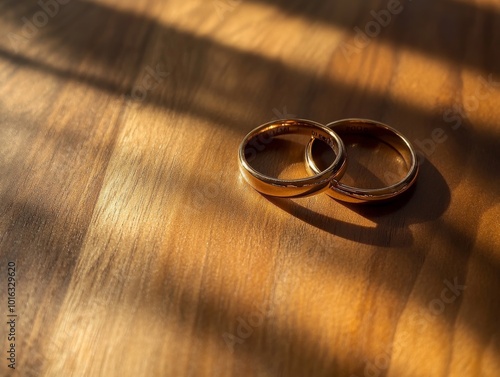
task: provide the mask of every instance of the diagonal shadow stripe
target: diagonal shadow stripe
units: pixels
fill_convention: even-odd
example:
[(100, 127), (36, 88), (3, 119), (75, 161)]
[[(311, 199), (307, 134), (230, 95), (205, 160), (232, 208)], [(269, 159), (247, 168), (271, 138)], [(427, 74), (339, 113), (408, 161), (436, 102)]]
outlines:
[[(375, 37), (370, 37), (370, 41), (379, 40), (389, 44), (394, 48), (407, 48), (447, 62), (454, 65), (458, 63), (487, 73), (500, 73), (500, 59), (497, 51), (500, 40), (500, 10), (490, 5), (480, 5), (470, 1), (444, 0), (440, 1), (424, 0), (415, 1), (409, 0), (398, 1), (400, 12), (387, 17), (386, 9), (396, 0), (357, 0), (346, 2), (312, 2), (305, 0), (249, 0), (254, 2), (268, 4), (279, 8), (286, 13), (296, 16), (305, 17), (314, 22), (345, 28), (349, 33), (356, 34), (355, 27), (365, 31), (367, 24), (376, 20), (372, 13), (384, 13), (379, 24), (384, 24)], [(469, 48), (474, 48), (474, 53), (466, 53)], [(371, 34), (378, 29), (373, 26)]]
[[(290, 107), (301, 109), (300, 116), (309, 116), (310, 103), (328, 103), (313, 118), (323, 117), (320, 121), (327, 121), (348, 115), (379, 119), (383, 118), (387, 109), (405, 119), (405, 123), (394, 125), (413, 139), (416, 135), (428, 137), (435, 127), (447, 127), (442, 118), (444, 109), (426, 110), (398, 98), (387, 98), (384, 93), (334, 80), (326, 80), (321, 76), (288, 66), (283, 62), (265, 58), (256, 53), (241, 51), (220, 44), (206, 37), (197, 37), (169, 26), (165, 26), (152, 19), (127, 12), (112, 9), (106, 6), (76, 0), (62, 9), (60, 16), (52, 19), (40, 37), (40, 41), (49, 41), (57, 46), (57, 53), (67, 54), (67, 61), (63, 63), (50, 62), (50, 58), (38, 59), (0, 49), (0, 56), (18, 65), (31, 67), (61, 78), (74, 80), (117, 95), (132, 94), (144, 71), (143, 55), (151, 55), (151, 64), (162, 63), (171, 75), (165, 79), (157, 90), (149, 92), (143, 102), (166, 108), (208, 120), (215, 124), (247, 131), (255, 124), (255, 118), (240, 118), (243, 113), (262, 114), (262, 109), (268, 109), (279, 99)], [(474, 171), (487, 186), (494, 186), (496, 182), (491, 173), (500, 160), (500, 153), (487, 132), (495, 126), (486, 124), (477, 124), (453, 133), (457, 146), (452, 146), (457, 156), (467, 155), (474, 145), (482, 145), (486, 152), (473, 160)], [(5, 8), (20, 18), (20, 10), (29, 15), (33, 8), (23, 1), (15, 3), (18, 8)], [(97, 68), (91, 73), (80, 64), (82, 60), (92, 62)], [(109, 69), (120, 71), (119, 79), (108, 79), (106, 73)], [(297, 98), (297, 92), (285, 88), (297, 88), (306, 92), (307, 101)], [(276, 90), (262, 90), (258, 82), (270, 82)], [(40, 49), (36, 39), (31, 42), (30, 48), (36, 51)], [(239, 82), (235, 88), (226, 84), (227, 79)], [(218, 101), (206, 101), (212, 96)]]

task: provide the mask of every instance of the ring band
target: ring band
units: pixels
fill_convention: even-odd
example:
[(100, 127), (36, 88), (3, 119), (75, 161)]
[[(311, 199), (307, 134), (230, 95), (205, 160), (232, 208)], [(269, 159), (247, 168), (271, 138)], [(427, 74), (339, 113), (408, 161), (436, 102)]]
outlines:
[[(386, 143), (398, 152), (403, 158), (409, 168), (407, 174), (403, 179), (396, 183), (386, 187), (373, 189), (363, 189), (349, 186), (337, 181), (333, 182), (330, 190), (326, 191), (328, 195), (338, 200), (353, 203), (362, 203), (382, 201), (394, 198), (409, 189), (415, 181), (418, 173), (418, 163), (416, 154), (410, 142), (398, 131), (382, 123), (373, 120), (352, 118), (336, 121), (326, 125), (341, 136), (355, 134), (373, 136)], [(315, 173), (320, 171), (314, 160), (313, 153), (313, 147), (315, 140), (311, 139), (307, 145), (305, 155), (306, 167), (310, 172)]]
[[(287, 119), (271, 121), (258, 127), (246, 135), (239, 147), (239, 165), (241, 173), (247, 182), (255, 189), (264, 194), (272, 196), (294, 198), (316, 194), (329, 188), (334, 180), (340, 179), (346, 169), (346, 150), (343, 142), (333, 130), (313, 121), (298, 119)], [(324, 141), (334, 150), (336, 157), (332, 164), (325, 170), (315, 172), (313, 176), (299, 179), (288, 180), (269, 177), (255, 170), (249, 163), (256, 155), (258, 151), (263, 150), (266, 144), (270, 143), (273, 137), (285, 134), (301, 134)]]

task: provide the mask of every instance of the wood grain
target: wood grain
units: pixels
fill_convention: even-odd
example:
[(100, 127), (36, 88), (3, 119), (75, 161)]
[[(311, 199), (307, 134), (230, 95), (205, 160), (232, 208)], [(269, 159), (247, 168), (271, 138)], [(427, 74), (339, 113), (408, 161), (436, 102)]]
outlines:
[[(304, 0), (122, 1), (48, 1), (4, 0), (0, 5), (0, 219), (1, 313), (7, 322), (7, 262), (16, 262), (16, 370), (8, 368), (8, 325), (1, 326), (2, 375), (11, 376), (440, 376), (498, 376), (500, 372), (500, 147), (500, 50), (500, 5), (494, 0), (308, 2)], [(308, 118), (324, 123), (347, 117), (367, 117), (390, 124), (412, 139), (423, 161), (416, 189), (392, 204), (373, 206), (344, 205), (324, 195), (294, 200), (265, 198), (250, 188), (239, 175), (236, 156), (240, 140), (253, 128), (276, 117)], [(386, 173), (401, 174), (401, 164), (384, 145), (352, 146), (348, 180), (362, 184), (380, 184)], [(256, 163), (265, 171), (292, 176), (303, 175), (302, 144), (280, 141), (265, 150)], [(365, 29), (372, 37), (359, 35)]]

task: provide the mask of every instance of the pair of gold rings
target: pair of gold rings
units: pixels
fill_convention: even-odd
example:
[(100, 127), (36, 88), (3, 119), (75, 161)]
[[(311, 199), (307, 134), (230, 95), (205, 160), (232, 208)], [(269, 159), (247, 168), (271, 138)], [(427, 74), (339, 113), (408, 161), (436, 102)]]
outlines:
[[(382, 123), (372, 120), (351, 118), (333, 122), (325, 126), (314, 121), (299, 119), (276, 120), (262, 125), (247, 134), (240, 145), (239, 152), (239, 164), (241, 173), (247, 182), (256, 190), (266, 195), (291, 198), (305, 197), (326, 191), (328, 195), (338, 200), (354, 203), (362, 203), (384, 201), (394, 198), (409, 189), (415, 181), (418, 173), (418, 163), (416, 153), (410, 142), (398, 131)], [(387, 144), (397, 151), (403, 158), (408, 168), (407, 174), (399, 181), (387, 187), (366, 189), (349, 186), (344, 184), (340, 181), (346, 169), (348, 160), (345, 146), (341, 136), (360, 135), (374, 137)], [(304, 178), (291, 180), (270, 177), (259, 172), (255, 169), (249, 163), (258, 151), (262, 143), (268, 143), (272, 138), (286, 134), (300, 134), (312, 137), (305, 149), (305, 160), (307, 171), (314, 175)], [(320, 171), (313, 155), (313, 148), (317, 138), (330, 146), (335, 154), (335, 160), (325, 169)]]

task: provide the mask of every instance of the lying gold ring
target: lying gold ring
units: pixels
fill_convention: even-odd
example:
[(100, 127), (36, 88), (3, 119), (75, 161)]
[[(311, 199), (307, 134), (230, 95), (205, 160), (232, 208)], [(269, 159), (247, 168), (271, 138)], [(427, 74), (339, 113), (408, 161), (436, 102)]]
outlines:
[[(341, 136), (353, 134), (368, 135), (372, 136), (386, 143), (396, 150), (403, 158), (409, 168), (407, 174), (403, 179), (396, 183), (387, 187), (372, 189), (363, 189), (349, 186), (337, 181), (333, 182), (331, 189), (327, 191), (327, 194), (337, 200), (354, 203), (361, 203), (383, 201), (396, 197), (411, 187), (415, 181), (418, 173), (418, 165), (416, 153), (410, 142), (398, 131), (382, 123), (376, 121), (364, 119), (353, 119), (355, 118), (336, 121), (326, 125)], [(306, 168), (313, 173), (317, 173), (319, 170), (314, 160), (313, 153), (313, 147), (315, 140), (311, 139), (307, 145), (305, 154)]]
[[(302, 197), (316, 194), (329, 188), (334, 181), (342, 176), (346, 167), (346, 153), (344, 144), (338, 135), (330, 129), (316, 122), (300, 119), (287, 119), (269, 122), (258, 127), (245, 136), (239, 148), (239, 165), (241, 173), (247, 182), (256, 190), (266, 195), (291, 198), (296, 197)], [(325, 170), (315, 172), (313, 176), (305, 178), (288, 180), (269, 177), (255, 170), (249, 163), (259, 150), (263, 150), (273, 137), (285, 134), (301, 134), (317, 138), (325, 142), (334, 150), (336, 157), (332, 164)]]

